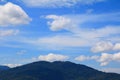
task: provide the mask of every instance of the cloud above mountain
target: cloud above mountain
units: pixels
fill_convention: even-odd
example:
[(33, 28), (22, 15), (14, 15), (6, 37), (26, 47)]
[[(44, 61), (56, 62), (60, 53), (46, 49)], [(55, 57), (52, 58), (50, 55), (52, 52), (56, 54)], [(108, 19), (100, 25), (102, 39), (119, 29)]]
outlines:
[(106, 53), (101, 53), (101, 55), (97, 56), (99, 55), (89, 56), (81, 55), (75, 58), (75, 60), (80, 61), (93, 60), (100, 63), (100, 66), (105, 66), (111, 63), (112, 62), (118, 62), (119, 64), (120, 60), (120, 52), (116, 53), (112, 53), (114, 54)]
[(47, 61), (51, 61), (49, 62), (54, 61), (63, 61), (68, 59), (69, 57), (64, 55), (58, 54), (48, 53), (50, 54), (45, 55), (41, 55), (37, 58), (40, 60)]

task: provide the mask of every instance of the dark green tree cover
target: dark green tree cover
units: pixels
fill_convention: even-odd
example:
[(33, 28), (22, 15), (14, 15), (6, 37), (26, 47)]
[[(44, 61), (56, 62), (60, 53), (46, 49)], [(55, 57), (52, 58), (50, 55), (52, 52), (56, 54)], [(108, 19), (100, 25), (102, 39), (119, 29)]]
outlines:
[(120, 80), (120, 74), (112, 73), (105, 73), (94, 69), (86, 66), (84, 65), (76, 64), (71, 62), (65, 61), (67, 62), (59, 62), (61, 61), (52, 62), (38, 61), (40, 62), (36, 62), (22, 66), (10, 69), (6, 71), (1, 72), (0, 75), (0, 80)]

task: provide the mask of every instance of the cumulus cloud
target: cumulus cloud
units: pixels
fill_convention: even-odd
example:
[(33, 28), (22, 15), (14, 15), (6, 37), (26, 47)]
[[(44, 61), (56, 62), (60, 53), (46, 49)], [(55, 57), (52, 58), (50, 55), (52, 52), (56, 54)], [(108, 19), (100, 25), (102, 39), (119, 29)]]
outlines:
[(0, 37), (11, 36), (13, 35), (17, 35), (19, 32), (19, 30), (15, 30), (9, 29), (11, 30), (0, 30)]
[(11, 68), (23, 65), (21, 64), (2, 64)]
[(15, 4), (9, 2), (4, 5), (0, 5), (0, 26), (16, 25), (28, 24), (31, 20), (29, 17), (21, 7)]
[[(113, 13), (99, 14), (87, 14), (71, 15), (48, 15), (44, 18), (48, 19), (48, 24), (50, 27), (50, 29), (54, 31), (55, 29), (55, 31), (60, 30), (66, 30), (72, 32), (82, 34), (86, 34), (84, 33), (88, 32), (90, 33), (85, 35), (94, 35), (90, 37), (95, 37), (99, 36), (100, 37), (112, 34), (120, 33), (119, 30), (120, 29), (119, 26), (114, 27), (114, 26), (115, 25), (111, 26), (108, 25), (103, 28), (97, 28), (99, 29), (91, 28), (93, 29), (89, 28), (86, 26), (84, 27), (87, 27), (86, 29), (82, 28), (83, 26), (84, 28), (83, 24), (84, 25), (87, 23), (97, 23), (101, 22), (103, 23), (108, 22), (120, 22), (120, 21), (119, 21), (120, 17), (119, 18), (120, 14), (118, 11), (117, 13)], [(98, 34), (93, 34), (96, 33)], [(106, 31), (107, 29), (107, 33)]]
[(116, 43), (113, 48), (113, 50), (120, 50), (120, 43)]
[(22, 0), (23, 2), (24, 3), (29, 6), (32, 7), (54, 7), (52, 8), (61, 7), (69, 7), (73, 6), (77, 4), (93, 4), (93, 3), (105, 1), (106, 0)]
[(104, 66), (108, 64), (112, 61), (115, 61), (120, 62), (120, 52), (114, 54), (102, 53), (103, 54), (99, 57), (101, 58), (98, 60), (101, 64), (101, 66)]
[(95, 56), (89, 56), (81, 55), (75, 58), (75, 60), (80, 61), (93, 60), (94, 60), (100, 63), (100, 66), (105, 66), (109, 64), (111, 62), (115, 61), (116, 62), (120, 62), (120, 52), (112, 54), (107, 53), (103, 53), (99, 56), (93, 55)]
[(94, 53), (101, 52), (108, 51), (112, 49), (113, 48), (113, 44), (111, 42), (105, 41), (100, 41), (102, 42), (98, 42), (95, 46), (93, 46), (91, 50), (93, 51), (91, 52), (96, 52)]
[(54, 61), (63, 61), (69, 58), (68, 57), (68, 56), (57, 54), (50, 53), (47, 55), (41, 55), (37, 58), (40, 60), (47, 61), (51, 61), (49, 62)]
[(112, 56), (114, 55), (106, 53), (105, 53), (101, 53), (103, 54), (101, 55), (99, 60), (98, 61), (102, 63), (99, 65), (103, 66), (108, 65), (111, 60), (112, 60)]
[(101, 41), (97, 43), (91, 48), (91, 50), (92, 52), (97, 53), (101, 52), (114, 51), (119, 51), (120, 49), (120, 43), (117, 43), (113, 44), (112, 42), (108, 41)]
[(53, 31), (61, 30), (62, 29), (66, 29), (69, 25), (70, 27), (69, 23), (70, 25), (71, 21), (69, 18), (66, 18), (62, 16), (53, 15), (49, 15), (45, 17), (48, 19), (52, 19), (53, 21), (50, 22), (49, 20), (48, 25), (50, 25), (50, 29)]

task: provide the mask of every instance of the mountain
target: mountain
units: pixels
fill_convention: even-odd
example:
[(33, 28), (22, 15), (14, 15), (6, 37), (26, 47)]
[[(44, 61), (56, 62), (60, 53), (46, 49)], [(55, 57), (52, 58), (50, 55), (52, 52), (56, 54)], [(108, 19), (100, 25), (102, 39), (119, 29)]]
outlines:
[(7, 70), (10, 68), (6, 66), (0, 66), (0, 71)]
[(28, 64), (18, 67), (10, 69), (6, 71), (1, 72), (0, 75), (0, 80), (120, 80), (120, 74), (112, 73), (108, 73), (102, 72), (97, 70), (84, 65), (72, 63), (73, 62), (67, 62), (69, 61), (63, 62), (58, 61), (54, 62), (50, 62), (41, 61), (37, 62), (36, 62)]

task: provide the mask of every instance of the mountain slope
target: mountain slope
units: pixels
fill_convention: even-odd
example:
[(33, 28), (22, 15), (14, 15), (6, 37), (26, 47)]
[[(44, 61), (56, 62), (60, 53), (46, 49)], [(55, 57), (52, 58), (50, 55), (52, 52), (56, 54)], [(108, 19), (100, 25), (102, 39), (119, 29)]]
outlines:
[(0, 74), (0, 80), (120, 80), (120, 74), (110, 73), (105, 73), (94, 69), (83, 65), (73, 63), (69, 62), (58, 62), (60, 61), (49, 63), (51, 62), (39, 61), (41, 62), (36, 62), (29, 64), (19, 67), (14, 68), (3, 72)]
[(10, 68), (6, 66), (0, 66), (0, 71), (7, 70)]

